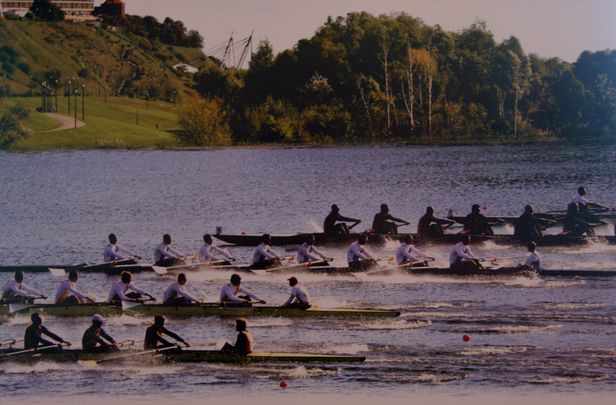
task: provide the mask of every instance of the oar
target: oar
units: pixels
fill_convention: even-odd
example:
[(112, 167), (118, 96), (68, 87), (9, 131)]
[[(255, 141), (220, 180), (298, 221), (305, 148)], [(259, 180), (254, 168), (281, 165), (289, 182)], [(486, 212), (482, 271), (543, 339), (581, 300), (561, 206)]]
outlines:
[(51, 345), (24, 350), (19, 351), (0, 355), (0, 357), (9, 357), (17, 355), (40, 351), (49, 349), (53, 348), (57, 348), (63, 346), (63, 344), (53, 344), (55, 345)]
[(2, 341), (0, 341), (0, 346), (7, 345), (10, 347), (17, 343), (17, 342), (21, 342), (25, 339), (21, 338), (23, 339), (10, 339)]
[(138, 301), (122, 301), (121, 305), (123, 310), (131, 310), (140, 306), (143, 306), (145, 302), (149, 301), (153, 301), (152, 300), (148, 300), (140, 301), (142, 300)]
[(296, 265), (282, 266), (266, 270), (267, 273), (280, 272), (302, 268), (306, 268), (310, 267), (311, 262), (304, 262), (306, 263), (294, 264)]
[(93, 369), (98, 367), (99, 364), (119, 360), (123, 360), (128, 358), (157, 353), (173, 349), (179, 349), (180, 347), (179, 345), (176, 345), (158, 349), (147, 350), (139, 352), (124, 355), (116, 356), (104, 359), (98, 360), (79, 360), (77, 363), (84, 367)]
[(13, 304), (9, 304), (9, 314), (13, 314), (21, 312), (26, 312), (32, 305), (20, 303), (11, 303)]
[(168, 273), (168, 272), (167, 268), (160, 266), (151, 266), (154, 272), (158, 275), (164, 275)]
[(55, 277), (64, 277), (66, 273), (64, 269), (56, 268), (48, 268), (49, 272)]

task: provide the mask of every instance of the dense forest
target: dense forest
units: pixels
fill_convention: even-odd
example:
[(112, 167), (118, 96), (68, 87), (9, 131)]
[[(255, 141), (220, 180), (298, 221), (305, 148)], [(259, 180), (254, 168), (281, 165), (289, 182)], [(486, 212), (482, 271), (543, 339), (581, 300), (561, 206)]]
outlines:
[[(300, 40), (295, 47), (276, 54), (266, 40), (256, 47), (247, 70), (224, 67), (216, 58), (210, 58), (195, 77), (196, 90), (207, 100), (199, 104), (219, 113), (203, 115), (194, 104), (184, 111), (183, 122), (196, 118), (181, 140), (187, 144), (274, 142), (427, 142), (502, 141), (547, 138), (575, 139), (606, 138), (616, 135), (616, 51), (584, 52), (574, 64), (525, 53), (518, 39), (513, 36), (498, 43), (484, 22), (478, 22), (459, 32), (449, 32), (405, 14), (375, 16), (362, 12), (328, 20), (311, 38)], [(197, 121), (203, 122), (202, 131), (194, 126)]]

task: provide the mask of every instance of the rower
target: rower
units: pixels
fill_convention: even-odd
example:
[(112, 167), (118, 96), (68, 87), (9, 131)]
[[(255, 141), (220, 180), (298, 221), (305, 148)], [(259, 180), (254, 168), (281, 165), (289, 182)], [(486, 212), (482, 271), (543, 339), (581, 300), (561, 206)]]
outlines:
[[(220, 293), (220, 300), (222, 304), (228, 303), (245, 304), (250, 303), (252, 299), (256, 300), (259, 303), (265, 304), (267, 302), (256, 296), (251, 290), (246, 289), (241, 286), (241, 277), (237, 274), (233, 274), (230, 279), (230, 283), (223, 286)], [(243, 292), (244, 296), (238, 296), (236, 295)]]
[(88, 296), (82, 293), (76, 289), (78, 278), (78, 274), (76, 270), (71, 270), (67, 280), (63, 281), (57, 289), (55, 300), (55, 304), (73, 305), (78, 304), (82, 304), (86, 302), (95, 302), (95, 299)]
[[(205, 234), (203, 237), (204, 244), (203, 245), (198, 252), (197, 257), (197, 261), (200, 263), (212, 261), (218, 261), (225, 260), (235, 261), (235, 258), (231, 255), (227, 249), (223, 249), (214, 245), (211, 235)], [(231, 264), (227, 261), (219, 263), (222, 264), (228, 265)], [(215, 253), (222, 255), (223, 259), (214, 255)]]
[[(342, 216), (339, 212), (340, 211), (339, 207), (335, 203), (331, 207), (331, 212), (327, 216), (324, 221), (323, 229), (325, 235), (329, 236), (350, 235), (350, 229), (354, 227), (361, 222), (361, 220)], [(345, 223), (347, 222), (353, 223), (350, 227)], [(340, 221), (339, 224), (335, 222)]]
[(402, 241), (402, 243), (398, 248), (396, 252), (396, 261), (399, 266), (406, 265), (410, 267), (423, 267), (427, 266), (427, 262), (435, 260), (435, 258), (430, 256), (418, 249), (413, 245), (413, 237), (410, 235), (405, 235)]
[(579, 205), (575, 203), (568, 204), (567, 213), (563, 222), (563, 230), (562, 234), (574, 236), (582, 236), (585, 234), (588, 236), (594, 236), (594, 230), (580, 215)]
[(354, 270), (366, 270), (370, 267), (376, 264), (376, 259), (366, 250), (364, 246), (367, 242), (367, 238), (365, 234), (360, 234), (357, 241), (352, 244), (347, 251), (347, 261), (350, 268)]
[[(309, 263), (312, 265), (323, 266), (327, 266), (329, 261), (333, 260), (332, 258), (328, 258), (314, 247), (315, 240), (315, 236), (311, 234), (306, 236), (305, 242), (298, 248), (296, 259), (298, 264), (305, 263)], [(320, 262), (319, 258), (323, 259)]]
[(38, 313), (33, 313), (31, 316), (32, 324), (26, 328), (24, 339), (24, 350), (35, 349), (39, 347), (51, 346), (55, 344), (41, 337), (43, 334), (60, 343), (70, 346), (70, 343), (59, 336), (49, 331), (46, 327), (42, 325), (42, 319)]
[(102, 327), (104, 320), (102, 316), (96, 313), (92, 318), (92, 324), (84, 333), (82, 339), (82, 350), (86, 353), (106, 353), (116, 351), (120, 350), (119, 349), (114, 339), (108, 335)]
[(595, 209), (604, 210), (609, 208), (600, 204), (592, 203), (587, 199), (586, 195), (587, 193), (585, 187), (579, 187), (575, 196), (571, 199), (570, 203), (575, 203), (579, 206), (580, 212), (588, 212), (589, 209)]
[(171, 237), (168, 233), (163, 236), (163, 243), (157, 246), (154, 253), (154, 257), (155, 265), (163, 267), (169, 267), (182, 264), (185, 259), (184, 255), (176, 250), (171, 246)]
[(444, 231), (456, 222), (450, 220), (437, 218), (434, 215), (434, 211), (433, 207), (429, 206), (426, 209), (426, 213), (419, 219), (417, 230), (420, 237), (428, 239), (432, 238), (436, 238), (440, 237), (444, 235)]
[(164, 293), (163, 299), (163, 303), (167, 305), (183, 305), (193, 303), (191, 302), (197, 303), (202, 302), (193, 296), (185, 290), (185, 285), (187, 281), (187, 277), (184, 273), (180, 273), (177, 278), (177, 282), (173, 284), (166, 289)]
[(162, 315), (156, 315), (154, 318), (154, 324), (147, 328), (144, 341), (144, 350), (163, 348), (177, 346), (163, 338), (162, 335), (167, 335), (179, 342), (183, 343), (186, 347), (190, 347), (189, 343), (185, 341), (182, 337), (164, 327), (165, 319)]
[(106, 263), (116, 261), (126, 260), (129, 258), (141, 259), (141, 256), (140, 256), (126, 248), (117, 244), (117, 238), (115, 234), (112, 233), (108, 235), (109, 244), (105, 246), (103, 254), (105, 264)]
[(536, 243), (532, 241), (527, 244), (527, 248), (529, 252), (529, 254), (525, 262), (524, 266), (536, 270), (540, 270), (541, 266), (541, 262), (539, 254), (536, 251)]
[(530, 204), (525, 207), (524, 213), (516, 220), (514, 231), (514, 235), (519, 241), (526, 242), (535, 241), (539, 239), (543, 236), (541, 229), (534, 214), (533, 208)]
[(381, 204), (380, 212), (375, 215), (373, 220), (372, 229), (376, 234), (391, 235), (398, 235), (398, 230), (397, 232), (398, 226), (409, 225), (409, 222), (392, 216), (389, 212), (388, 204)]
[[(150, 300), (155, 301), (153, 296), (138, 288), (132, 284), (132, 273), (125, 271), (121, 273), (121, 279), (114, 284), (109, 294), (108, 301), (112, 303), (118, 303), (123, 301), (138, 302), (143, 302), (142, 296), (147, 296)], [(129, 290), (133, 291), (127, 294), (125, 294)]]
[(307, 309), (311, 307), (310, 300), (307, 292), (302, 285), (299, 284), (296, 277), (292, 277), (288, 279), (290, 288), (292, 286), (291, 294), (287, 301), (281, 306), (284, 308), (294, 308)]
[(478, 270), (483, 268), (478, 257), (474, 255), (469, 245), (470, 245), (471, 236), (465, 233), (461, 235), (461, 241), (454, 246), (450, 252), (449, 257), (450, 269), (456, 271), (469, 271)]
[(281, 264), (282, 258), (270, 247), (271, 241), (271, 236), (268, 234), (264, 234), (262, 237), (262, 241), (255, 249), (253, 255), (253, 260), (250, 269), (266, 269)]
[(221, 349), (221, 352), (228, 354), (235, 354), (245, 356), (253, 352), (254, 344), (254, 340), (252, 335), (247, 329), (247, 323), (245, 319), (241, 318), (236, 320), (236, 330), (238, 333), (235, 345), (231, 344), (227, 342)]
[(27, 285), (23, 282), (24, 276), (21, 271), (17, 271), (14, 276), (14, 280), (7, 281), (4, 286), (2, 292), (2, 301), (5, 303), (31, 303), (36, 299), (46, 299), (47, 297), (41, 293)]
[(475, 203), (472, 207), (471, 213), (465, 217), (464, 222), (464, 227), (463, 231), (471, 235), (480, 235), (493, 236), (494, 233), (490, 225), (488, 220), (485, 216), (480, 213), (480, 205)]

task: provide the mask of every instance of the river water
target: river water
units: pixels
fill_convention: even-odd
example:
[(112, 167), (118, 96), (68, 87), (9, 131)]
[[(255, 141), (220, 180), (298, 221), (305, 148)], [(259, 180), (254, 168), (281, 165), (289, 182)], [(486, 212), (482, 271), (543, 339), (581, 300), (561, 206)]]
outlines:
[[(388, 203), (393, 214), (414, 224), (400, 230), (411, 231), (428, 204), (435, 207), (438, 215), (467, 213), (474, 202), (482, 205), (488, 215), (519, 215), (528, 202), (540, 211), (563, 209), (580, 184), (587, 187), (591, 201), (616, 206), (616, 146), (523, 145), (483, 147), (393, 147), (250, 149), (191, 152), (149, 151), (103, 151), (0, 154), (0, 265), (100, 261), (107, 234), (114, 231), (122, 244), (143, 254), (149, 260), (163, 233), (170, 233), (178, 250), (193, 253), (199, 248), (201, 236), (221, 225), (224, 233), (290, 233), (319, 230), (332, 202), (341, 205), (343, 215), (361, 218), (366, 229), (381, 203)], [(367, 279), (298, 274), (318, 307), (377, 307), (401, 310), (401, 318), (379, 320), (254, 318), (248, 320), (259, 350), (359, 354), (368, 358), (360, 365), (273, 366), (171, 365), (152, 367), (132, 363), (106, 367), (101, 371), (86, 371), (76, 364), (41, 363), (34, 365), (0, 364), (0, 400), (45, 398), (51, 395), (113, 397), (151, 395), (162, 390), (165, 396), (197, 400), (205, 396), (250, 396), (273, 392), (281, 380), (288, 381), (291, 396), (316, 394), (397, 396), (421, 393), (462, 394), (522, 392), (541, 394), (616, 392), (616, 279), (604, 277), (584, 278), (520, 278), (488, 280), (393, 275)], [(582, 247), (541, 250), (545, 268), (616, 269), (616, 247), (597, 244)], [(233, 319), (197, 318), (169, 320), (169, 326), (197, 347), (214, 348), (234, 339)], [(244, 284), (271, 303), (283, 303), (289, 291), (285, 276), (246, 275)], [(106, 330), (119, 340), (141, 339), (150, 319), (127, 315), (108, 319)], [(204, 272), (189, 274), (188, 289), (215, 300), (229, 273)], [(77, 344), (90, 321), (85, 318), (66, 319), (47, 317), (44, 323), (53, 331)], [(79, 288), (104, 299), (114, 278), (96, 274), (81, 276)], [(174, 277), (138, 274), (135, 283), (159, 297)], [(29, 321), (25, 316), (0, 319), (0, 339), (21, 336)], [(49, 274), (27, 274), (26, 282), (52, 296), (59, 281)], [(523, 256), (522, 249), (485, 244), (473, 247), (481, 256)], [(448, 247), (430, 246), (425, 249), (446, 265)], [(249, 248), (231, 248), (243, 262), (252, 255)], [(397, 245), (390, 243), (374, 252), (384, 256), (392, 254)], [(324, 249), (343, 263), (344, 249)], [(0, 273), (0, 284), (13, 275)], [(607, 226), (598, 233), (613, 233)]]

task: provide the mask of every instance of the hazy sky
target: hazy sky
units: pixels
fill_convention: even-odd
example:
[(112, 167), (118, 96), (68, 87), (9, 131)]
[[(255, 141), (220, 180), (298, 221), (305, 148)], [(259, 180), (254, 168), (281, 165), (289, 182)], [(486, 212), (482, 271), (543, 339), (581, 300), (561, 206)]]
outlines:
[(468, 26), (478, 19), (485, 20), (498, 41), (513, 35), (519, 38), (525, 50), (546, 57), (556, 56), (568, 61), (574, 61), (582, 50), (599, 50), (616, 47), (616, 0), (172, 0), (126, 0), (128, 14), (151, 15), (161, 19), (167, 16), (184, 21), (190, 29), (196, 29), (204, 36), (206, 50), (228, 39), (232, 31), (236, 40), (246, 37), (254, 29), (256, 40), (269, 39), (277, 52), (293, 46), (299, 39), (311, 36), (329, 15), (336, 17), (352, 11), (366, 11), (376, 14), (396, 12), (404, 12), (422, 19), (430, 25), (439, 24), (446, 30), (456, 31)]

